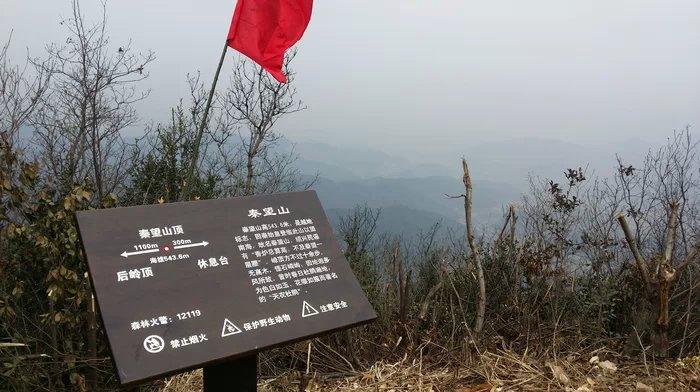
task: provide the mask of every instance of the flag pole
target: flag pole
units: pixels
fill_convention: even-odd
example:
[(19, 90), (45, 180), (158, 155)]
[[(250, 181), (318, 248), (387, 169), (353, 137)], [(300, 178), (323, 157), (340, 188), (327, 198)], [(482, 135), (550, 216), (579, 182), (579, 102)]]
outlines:
[(180, 197), (180, 201), (186, 201), (190, 198), (190, 194), (194, 180), (195, 169), (197, 165), (199, 157), (199, 152), (202, 138), (207, 121), (210, 108), (219, 76), (225, 57), (228, 47), (228, 39), (224, 45), (214, 78), (207, 100), (204, 110), (202, 120), (195, 138), (193, 153), (191, 162), (188, 171), (186, 182), (184, 184)]

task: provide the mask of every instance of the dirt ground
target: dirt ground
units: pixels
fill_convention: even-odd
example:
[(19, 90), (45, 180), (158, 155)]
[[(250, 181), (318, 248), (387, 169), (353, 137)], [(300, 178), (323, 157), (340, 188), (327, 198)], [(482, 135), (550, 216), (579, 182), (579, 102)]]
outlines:
[[(410, 360), (406, 359), (395, 363), (376, 363), (365, 371), (341, 374), (328, 374), (289, 372), (274, 378), (260, 380), (259, 390), (266, 392), (290, 391), (317, 392), (371, 391), (376, 392), (409, 391), (434, 392), (541, 391), (576, 391), (581, 392), (604, 391), (700, 391), (700, 356), (659, 362), (627, 359), (601, 350), (587, 355), (569, 355), (563, 358), (532, 358), (527, 355), (509, 352), (483, 353), (475, 363), (469, 366), (441, 366), (423, 359)], [(167, 380), (162, 392), (201, 391), (201, 370), (180, 375)]]

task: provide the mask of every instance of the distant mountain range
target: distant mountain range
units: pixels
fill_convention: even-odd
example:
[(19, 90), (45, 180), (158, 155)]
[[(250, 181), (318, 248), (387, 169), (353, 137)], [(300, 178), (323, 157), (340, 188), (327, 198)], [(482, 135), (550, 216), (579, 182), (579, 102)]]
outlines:
[[(463, 155), (467, 159), (474, 182), (474, 223), (477, 228), (492, 229), (502, 223), (504, 207), (521, 200), (521, 195), (529, 190), (528, 176), (561, 181), (563, 172), (568, 168), (587, 168), (586, 175), (608, 176), (615, 173), (617, 154), (627, 163), (638, 166), (650, 148), (658, 148), (650, 143), (637, 139), (611, 143), (581, 144), (557, 140), (530, 138), (522, 138), (497, 142), (477, 144), (458, 143), (437, 147), (430, 145), (432, 152), (424, 149), (402, 154), (385, 152), (375, 147), (330, 145), (314, 141), (290, 141), (282, 138), (277, 150), (283, 152), (293, 151), (299, 158), (293, 165), (306, 176), (320, 176), (314, 186), (332, 222), (337, 222), (339, 217), (347, 215), (355, 206), (364, 204), (375, 209), (381, 209), (378, 230), (408, 237), (429, 229), (436, 223), (451, 230), (464, 231), (464, 212), (462, 199), (450, 199), (444, 195), (461, 195), (464, 191), (460, 159)], [(31, 130), (26, 128), (21, 131), (24, 138), (31, 136)]]
[[(383, 177), (338, 181), (321, 177), (313, 187), (317, 192), (324, 207), (338, 215), (347, 215), (354, 206), (365, 204), (372, 208), (381, 210), (378, 228), (382, 231), (409, 236), (428, 229), (436, 223), (440, 223), (443, 227), (455, 230), (464, 230), (464, 208), (463, 199), (450, 199), (446, 195), (459, 195), (465, 193), (461, 178), (436, 177), (388, 178)], [(502, 218), (502, 206), (517, 200), (519, 196), (518, 190), (507, 184), (484, 181), (474, 181), (474, 213), (473, 217), (475, 224), (491, 225)]]
[[(528, 176), (560, 180), (566, 168), (587, 168), (588, 175), (606, 176), (615, 173), (616, 154), (635, 165), (646, 153), (651, 145), (640, 140), (631, 140), (614, 144), (582, 145), (555, 140), (535, 139), (520, 139), (507, 141), (468, 146), (462, 152), (459, 146), (446, 146), (447, 152), (435, 158), (434, 163), (426, 163), (420, 160), (386, 153), (372, 148), (345, 146), (333, 146), (316, 142), (299, 142), (293, 144), (294, 151), (300, 157), (294, 165), (305, 175), (320, 175), (314, 186), (331, 220), (337, 222), (339, 216), (347, 215), (353, 207), (364, 204), (381, 211), (378, 230), (405, 236), (413, 236), (437, 223), (452, 230), (464, 231), (464, 212), (462, 199), (450, 199), (444, 195), (459, 195), (464, 193), (460, 160), (463, 155), (467, 158), (474, 181), (474, 225), (491, 230), (502, 222), (504, 209), (508, 204), (520, 202), (522, 194), (528, 191)], [(288, 142), (280, 148), (293, 148)]]
[(336, 146), (315, 142), (302, 142), (294, 144), (294, 150), (300, 157), (295, 166), (303, 172), (308, 173), (319, 172), (321, 176), (337, 180), (352, 180), (375, 177), (421, 177), (439, 175), (447, 175), (449, 171), (448, 167), (436, 164), (415, 161), (401, 156), (391, 155), (372, 148), (352, 148)]

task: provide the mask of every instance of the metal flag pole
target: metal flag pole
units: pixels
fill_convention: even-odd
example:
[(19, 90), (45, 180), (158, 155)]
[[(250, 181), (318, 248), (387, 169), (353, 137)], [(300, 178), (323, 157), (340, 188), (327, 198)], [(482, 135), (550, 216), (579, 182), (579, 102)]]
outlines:
[[(203, 367), (203, 392), (228, 392), (232, 391), (257, 392), (257, 367), (258, 357), (256, 353), (238, 359)], [(228, 40), (224, 45), (207, 100), (201, 122), (196, 135), (193, 147), (193, 153), (186, 180), (180, 196), (180, 202), (189, 200), (195, 173), (198, 162), (201, 142), (218, 80), (228, 47)]]
[(215, 91), (219, 76), (225, 57), (228, 47), (228, 41), (225, 42), (214, 78), (207, 100), (204, 111), (201, 123), (195, 138), (193, 149), (193, 153), (186, 180), (180, 195), (180, 201), (185, 201), (189, 200), (196, 167), (198, 162), (201, 141), (207, 122), (209, 112)]

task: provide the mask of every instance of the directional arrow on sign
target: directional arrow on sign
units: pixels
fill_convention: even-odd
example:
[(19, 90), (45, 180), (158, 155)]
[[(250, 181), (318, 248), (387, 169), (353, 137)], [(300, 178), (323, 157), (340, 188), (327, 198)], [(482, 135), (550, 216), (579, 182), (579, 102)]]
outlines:
[(194, 247), (200, 247), (198, 246), (206, 247), (209, 243), (205, 241), (204, 241), (200, 243), (187, 244), (183, 245), (178, 245), (173, 247), (174, 249), (178, 249)]
[(141, 250), (142, 251), (126, 252), (126, 251), (121, 254), (121, 256), (126, 258), (127, 257), (134, 255), (144, 254), (157, 252), (160, 250), (156, 248), (157, 249)]

